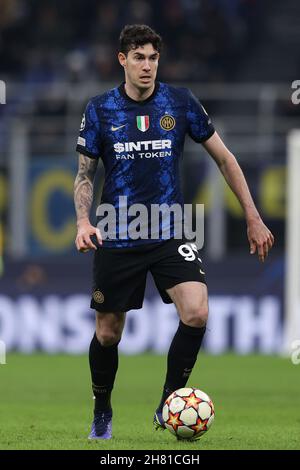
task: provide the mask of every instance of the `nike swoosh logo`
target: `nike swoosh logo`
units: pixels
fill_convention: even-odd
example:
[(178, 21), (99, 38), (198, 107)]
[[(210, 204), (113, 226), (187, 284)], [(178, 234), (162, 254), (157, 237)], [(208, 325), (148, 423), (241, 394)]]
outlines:
[(200, 269), (200, 273), (203, 275), (205, 275), (205, 272), (204, 271)]
[(112, 126), (111, 129), (113, 132), (116, 131), (121, 128), (127, 125), (125, 124), (117, 127)]

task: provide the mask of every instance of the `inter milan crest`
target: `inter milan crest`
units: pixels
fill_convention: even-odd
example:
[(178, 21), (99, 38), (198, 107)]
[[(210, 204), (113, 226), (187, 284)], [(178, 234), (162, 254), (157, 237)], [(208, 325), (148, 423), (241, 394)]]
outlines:
[(136, 117), (137, 121), (137, 126), (140, 131), (144, 132), (148, 130), (149, 128), (150, 120), (148, 115), (146, 116), (138, 116)]
[(98, 303), (103, 303), (104, 301), (104, 297), (103, 293), (99, 290), (95, 290), (97, 291), (94, 291), (93, 296), (94, 301)]
[(172, 130), (175, 126), (176, 122), (173, 116), (166, 114), (160, 120), (160, 124), (161, 128), (167, 131)]

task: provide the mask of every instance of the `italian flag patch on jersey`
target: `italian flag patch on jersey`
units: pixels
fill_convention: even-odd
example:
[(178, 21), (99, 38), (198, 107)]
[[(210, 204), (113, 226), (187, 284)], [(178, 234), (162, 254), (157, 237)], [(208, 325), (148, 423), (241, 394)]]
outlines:
[(148, 115), (146, 116), (137, 116), (137, 126), (140, 131), (144, 132), (148, 130), (149, 126), (149, 117)]

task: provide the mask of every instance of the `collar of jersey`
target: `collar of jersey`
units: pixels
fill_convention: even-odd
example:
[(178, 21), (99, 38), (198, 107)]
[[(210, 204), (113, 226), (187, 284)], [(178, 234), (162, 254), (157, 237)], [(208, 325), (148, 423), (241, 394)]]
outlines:
[(152, 94), (146, 99), (142, 101), (137, 101), (133, 99), (126, 94), (125, 87), (125, 82), (123, 82), (118, 88), (120, 94), (128, 101), (137, 105), (144, 105), (153, 99), (157, 93), (159, 89), (159, 82), (155, 82), (155, 87)]

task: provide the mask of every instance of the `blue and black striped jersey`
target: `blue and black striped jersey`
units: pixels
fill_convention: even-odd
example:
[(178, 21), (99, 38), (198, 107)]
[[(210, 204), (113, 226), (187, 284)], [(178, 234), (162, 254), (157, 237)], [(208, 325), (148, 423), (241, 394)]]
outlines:
[[(196, 142), (203, 142), (213, 136), (214, 128), (209, 117), (202, 106), (188, 88), (178, 88), (156, 81), (155, 90), (146, 101), (136, 102), (125, 93), (124, 84), (90, 100), (86, 108), (82, 121), (76, 149), (80, 153), (94, 159), (102, 158), (105, 171), (105, 181), (100, 204), (109, 203), (118, 211), (120, 196), (126, 196), (128, 208), (134, 204), (144, 204), (148, 209), (153, 204), (183, 205), (183, 197), (181, 188), (179, 163), (182, 157), (185, 138), (187, 134)], [(153, 240), (140, 240), (121, 239), (109, 242), (110, 247), (127, 247), (145, 243), (153, 243)]]

